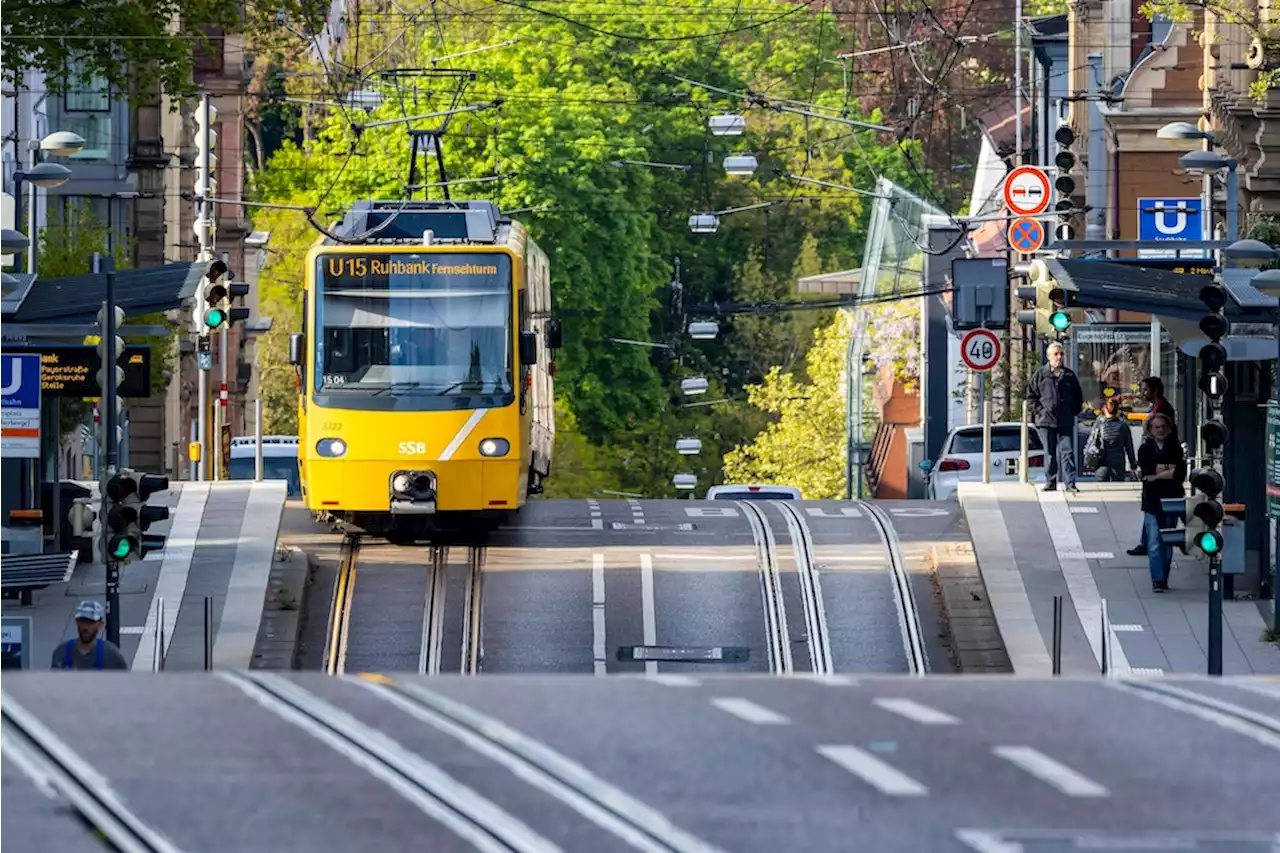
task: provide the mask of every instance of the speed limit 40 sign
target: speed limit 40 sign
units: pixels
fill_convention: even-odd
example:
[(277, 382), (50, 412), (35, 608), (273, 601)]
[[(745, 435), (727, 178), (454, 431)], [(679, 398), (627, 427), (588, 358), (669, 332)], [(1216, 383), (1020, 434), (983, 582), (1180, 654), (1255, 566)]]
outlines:
[(975, 371), (984, 372), (993, 368), (999, 361), (1002, 353), (1000, 340), (994, 332), (986, 329), (974, 329), (964, 335), (961, 345), (961, 356), (965, 365)]

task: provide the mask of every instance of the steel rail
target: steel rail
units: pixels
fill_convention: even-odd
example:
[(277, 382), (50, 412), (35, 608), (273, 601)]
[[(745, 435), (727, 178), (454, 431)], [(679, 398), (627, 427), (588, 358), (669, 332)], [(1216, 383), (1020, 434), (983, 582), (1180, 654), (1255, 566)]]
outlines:
[(603, 830), (645, 853), (721, 853), (718, 849), (674, 825), (665, 815), (597, 776), (578, 763), (496, 719), (414, 683), (402, 683), (384, 677), (364, 676), (359, 680), (367, 689), (424, 723), (464, 744), (475, 752), (507, 768), (516, 777), (567, 806)]
[(794, 669), (775, 540), (770, 526), (762, 510), (750, 501), (738, 501), (751, 527), (756, 546), (758, 566), (762, 585), (763, 604), (766, 627), (766, 637), (770, 655), (771, 670), (776, 674), (789, 676)]
[(326, 661), (326, 671), (330, 676), (344, 673), (347, 654), (348, 632), (356, 578), (356, 566), (360, 545), (358, 536), (349, 535), (344, 537), (341, 548), (338, 572), (335, 581), (328, 626), (328, 651)]
[(264, 672), (247, 673), (223, 671), (216, 676), (233, 684), (266, 710), (315, 738), (391, 788), (396, 793), (483, 853), (560, 853), (560, 849), (522, 821), (400, 743), (346, 711), (278, 675)]
[(909, 674), (924, 676), (929, 670), (927, 654), (924, 643), (919, 611), (911, 585), (899, 538), (892, 522), (884, 511), (874, 504), (866, 501), (859, 501), (858, 505), (873, 522), (885, 550), (889, 569), (894, 585), (896, 604)]
[(802, 514), (788, 501), (773, 502), (786, 522), (792, 542), (805, 618), (812, 671), (818, 675), (829, 675), (834, 673), (830, 640), (820, 579), (815, 563), (811, 532)]
[(418, 670), (420, 675), (438, 675), (440, 671), (443, 641), (447, 583), (449, 547), (445, 546), (430, 546), (431, 558), (424, 605), (422, 640)]
[(0, 694), (0, 752), (41, 789), (59, 796), (115, 849), (121, 853), (178, 853), (182, 850), (149, 826), (125, 805), (102, 776), (53, 732), (7, 694)]
[(1136, 679), (1116, 679), (1102, 682), (1107, 686), (1163, 705), (1167, 707), (1199, 718), (1248, 737), (1275, 750), (1280, 752), (1280, 718), (1256, 711), (1218, 697), (1208, 696), (1197, 691), (1168, 684)]
[(465, 592), (467, 606), (463, 613), (462, 638), (461, 671), (464, 675), (479, 675), (483, 652), (482, 645), (482, 629), (483, 572), (487, 553), (485, 546), (469, 546), (468, 551), (468, 562)]

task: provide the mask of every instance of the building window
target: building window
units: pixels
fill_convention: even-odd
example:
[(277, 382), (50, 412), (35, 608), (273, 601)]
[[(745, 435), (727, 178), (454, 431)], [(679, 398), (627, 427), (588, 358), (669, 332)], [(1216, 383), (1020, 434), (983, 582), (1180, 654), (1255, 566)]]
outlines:
[(64, 120), (60, 122), (60, 129), (77, 133), (86, 140), (85, 148), (71, 157), (80, 160), (109, 160), (112, 137), (112, 94), (109, 84), (95, 74), (88, 78), (78, 77), (73, 73), (76, 87), (65, 94), (63, 106)]

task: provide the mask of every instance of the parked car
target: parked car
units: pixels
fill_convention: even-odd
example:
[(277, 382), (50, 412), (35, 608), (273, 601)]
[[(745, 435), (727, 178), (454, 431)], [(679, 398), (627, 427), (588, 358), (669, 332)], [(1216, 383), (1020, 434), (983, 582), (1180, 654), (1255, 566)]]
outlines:
[(778, 485), (753, 485), (720, 485), (711, 487), (706, 494), (706, 500), (802, 500), (801, 491), (797, 487)]
[[(263, 436), (263, 453), (264, 479), (271, 480), (278, 479), (288, 481), (287, 496), (291, 498), (300, 498), (302, 493), (298, 460), (298, 438), (294, 436)], [(252, 437), (238, 437), (231, 440), (230, 480), (253, 480), (256, 473), (256, 439)]]
[[(983, 482), (982, 425), (971, 425), (956, 428), (948, 435), (938, 459), (929, 466), (927, 492), (929, 499), (938, 500), (954, 499), (960, 481)], [(1016, 481), (1021, 450), (1021, 424), (1016, 422), (1001, 422), (991, 426), (991, 482)], [(1042, 472), (1046, 462), (1046, 455), (1039, 431), (1033, 427), (1029, 429), (1028, 465), (1032, 481), (1043, 480)]]

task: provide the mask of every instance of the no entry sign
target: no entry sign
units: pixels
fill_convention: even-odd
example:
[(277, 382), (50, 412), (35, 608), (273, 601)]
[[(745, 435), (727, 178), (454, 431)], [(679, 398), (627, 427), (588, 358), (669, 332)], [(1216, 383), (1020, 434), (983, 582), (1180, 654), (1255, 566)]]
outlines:
[(966, 366), (975, 371), (982, 372), (988, 371), (997, 364), (1001, 356), (1001, 345), (999, 339), (995, 333), (986, 329), (975, 329), (966, 333), (962, 340), (961, 349), (962, 360)]

